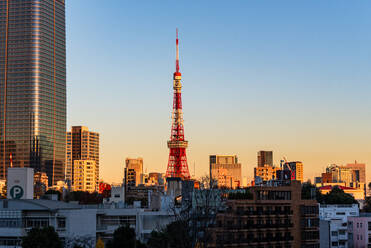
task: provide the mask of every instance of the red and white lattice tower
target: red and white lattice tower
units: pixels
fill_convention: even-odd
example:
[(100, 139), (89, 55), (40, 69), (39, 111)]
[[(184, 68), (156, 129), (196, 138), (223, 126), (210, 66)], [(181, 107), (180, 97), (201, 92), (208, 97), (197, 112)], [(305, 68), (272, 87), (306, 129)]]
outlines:
[(190, 176), (187, 163), (186, 150), (188, 143), (184, 137), (184, 128), (182, 107), (181, 92), (182, 85), (181, 82), (181, 74), (179, 71), (179, 50), (178, 33), (178, 29), (176, 32), (176, 70), (173, 76), (173, 84), (174, 94), (173, 103), (172, 122), (171, 135), (170, 139), (167, 144), (169, 149), (170, 149), (168, 165), (166, 175), (167, 178), (180, 178), (184, 180), (190, 179)]

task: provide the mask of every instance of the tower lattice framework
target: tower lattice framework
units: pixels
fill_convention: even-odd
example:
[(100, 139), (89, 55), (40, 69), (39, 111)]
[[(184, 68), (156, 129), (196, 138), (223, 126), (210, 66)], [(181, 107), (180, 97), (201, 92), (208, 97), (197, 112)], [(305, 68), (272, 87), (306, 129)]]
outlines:
[(179, 51), (178, 30), (176, 33), (176, 70), (173, 75), (173, 84), (174, 94), (173, 103), (172, 122), (171, 135), (170, 139), (167, 143), (170, 150), (169, 154), (169, 158), (167, 170), (166, 175), (167, 178), (181, 178), (186, 180), (190, 178), (187, 161), (186, 153), (186, 149), (188, 145), (188, 141), (185, 140), (184, 135), (184, 127), (182, 106), (181, 93), (182, 84), (181, 83), (181, 74), (179, 71)]

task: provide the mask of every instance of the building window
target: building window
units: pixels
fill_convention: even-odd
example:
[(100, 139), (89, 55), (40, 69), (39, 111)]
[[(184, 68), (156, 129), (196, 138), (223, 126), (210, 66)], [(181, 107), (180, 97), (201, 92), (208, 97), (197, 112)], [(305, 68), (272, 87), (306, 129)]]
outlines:
[(57, 218), (57, 227), (60, 229), (65, 229), (66, 225), (66, 219), (64, 218)]
[(331, 236), (338, 236), (338, 232), (336, 231), (332, 231), (331, 234)]

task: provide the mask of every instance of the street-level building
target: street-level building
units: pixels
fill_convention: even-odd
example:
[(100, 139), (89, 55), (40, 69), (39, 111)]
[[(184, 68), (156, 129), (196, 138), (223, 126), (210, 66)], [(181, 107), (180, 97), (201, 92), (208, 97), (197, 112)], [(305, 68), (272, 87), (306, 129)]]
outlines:
[(87, 247), (95, 247), (96, 242), (99, 238), (106, 242), (113, 237), (114, 232), (119, 226), (128, 225), (136, 230), (137, 239), (144, 241), (149, 238), (151, 232), (157, 228), (161, 228), (173, 220), (173, 215), (170, 211), (162, 209), (158, 211), (140, 208), (115, 208), (113, 204), (108, 206), (102, 205), (81, 205), (50, 200), (10, 200), (0, 199), (0, 248), (21, 248), (21, 238), (26, 235), (30, 229), (38, 227), (40, 228), (50, 226), (54, 227), (59, 236), (65, 244), (70, 244), (77, 240), (86, 240)]

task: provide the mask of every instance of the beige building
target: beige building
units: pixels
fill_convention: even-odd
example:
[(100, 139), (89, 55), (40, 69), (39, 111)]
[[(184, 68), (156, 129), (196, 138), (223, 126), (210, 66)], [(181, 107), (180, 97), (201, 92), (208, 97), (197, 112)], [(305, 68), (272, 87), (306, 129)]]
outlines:
[(93, 192), (97, 191), (97, 185), (96, 168), (96, 164), (94, 160), (75, 160), (74, 163), (74, 190), (77, 191), (84, 191)]
[(267, 181), (276, 179), (276, 172), (281, 168), (272, 166), (266, 165), (264, 166), (254, 168), (254, 178), (259, 177), (264, 181)]
[(236, 155), (210, 155), (210, 178), (217, 181), (218, 187), (223, 187), (234, 188), (242, 186), (241, 166)]
[(127, 158), (125, 162), (126, 166), (125, 171), (126, 184), (130, 186), (137, 186), (144, 183), (143, 180), (143, 158)]
[(71, 185), (74, 186), (74, 160), (91, 160), (95, 161), (95, 165), (96, 171), (95, 170), (96, 182), (96, 188), (98, 188), (99, 176), (99, 133), (95, 132), (89, 131), (88, 127), (82, 126), (73, 126), (70, 132), (67, 132), (66, 149), (66, 158), (65, 175), (66, 179), (71, 181)]

